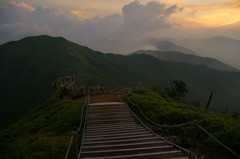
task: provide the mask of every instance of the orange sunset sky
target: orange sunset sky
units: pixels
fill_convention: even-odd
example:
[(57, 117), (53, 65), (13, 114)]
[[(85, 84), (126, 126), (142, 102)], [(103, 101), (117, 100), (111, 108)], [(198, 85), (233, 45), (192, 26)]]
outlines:
[[(236, 23), (240, 21), (240, 0), (153, 0), (156, 2), (165, 3), (166, 5), (170, 5), (177, 4), (178, 6), (183, 8), (183, 11), (171, 17), (174, 20), (178, 22), (184, 22), (185, 26), (194, 27), (199, 26), (211, 27), (222, 26), (231, 24)], [(121, 14), (123, 6), (134, 1), (128, 0), (73, 0), (69, 1), (65, 0), (40, 0), (42, 1), (23, 0), (19, 1), (15, 0), (16, 1), (2, 1), (1, 4), (11, 3), (19, 7), (23, 7), (33, 10), (39, 6), (59, 9), (63, 11), (69, 11), (74, 14), (80, 19), (88, 19), (97, 16), (103, 17), (109, 15), (117, 13)], [(139, 0), (140, 4), (145, 4), (152, 1), (148, 0)]]
[[(18, 39), (25, 36), (43, 34), (47, 34), (55, 36), (63, 36), (74, 41), (85, 44), (92, 38), (99, 39), (112, 39), (116, 40), (123, 39), (129, 39), (128, 35), (131, 33), (131, 37), (139, 38), (139, 34), (143, 34), (146, 36), (171, 37), (176, 38), (189, 38), (187, 37), (201, 38), (209, 36), (225, 36), (240, 40), (240, 0), (153, 0), (140, 0), (136, 1), (132, 0), (43, 0), (39, 1), (29, 0), (0, 0), (0, 33), (3, 35), (0, 39), (0, 43)], [(81, 36), (81, 41), (76, 37)]]

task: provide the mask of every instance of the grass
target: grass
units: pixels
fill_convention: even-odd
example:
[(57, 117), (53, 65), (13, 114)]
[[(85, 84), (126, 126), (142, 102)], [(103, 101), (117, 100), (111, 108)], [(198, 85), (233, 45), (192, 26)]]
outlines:
[[(202, 126), (214, 136), (226, 145), (228, 146), (236, 152), (240, 152), (240, 123), (234, 119), (226, 115), (214, 112), (207, 109), (181, 103), (174, 100), (162, 93), (152, 88), (143, 87), (145, 88), (137, 88), (127, 95), (127, 98), (134, 103), (136, 103), (145, 114), (152, 120), (157, 123), (167, 125), (172, 125), (184, 123), (189, 121), (196, 120), (201, 121), (200, 124)], [(196, 136), (194, 146), (194, 150), (198, 152), (201, 151), (200, 156), (205, 156), (205, 158), (218, 159), (234, 158), (235, 157), (223, 148), (196, 126), (192, 125), (179, 128), (155, 128), (159, 133), (168, 138), (171, 139), (175, 138), (175, 141), (184, 146), (188, 148), (190, 147), (192, 137), (194, 132), (196, 132)], [(129, 104), (137, 113), (136, 106)]]
[(50, 100), (33, 111), (28, 115), (20, 121), (14, 124), (10, 127), (0, 132), (0, 153), (1, 159), (20, 159), (18, 158), (27, 159), (45, 159), (64, 158), (70, 140), (71, 134), (71, 129), (78, 126), (81, 116), (81, 112), (83, 104), (75, 101), (65, 100)]
[[(84, 104), (80, 102), (68, 100), (50, 100), (34, 110), (21, 120), (8, 128), (0, 131), (0, 153), (1, 159), (47, 159), (64, 158), (71, 135), (72, 128), (77, 127), (80, 121), (82, 108)], [(154, 88), (146, 87), (132, 89), (134, 90), (127, 95), (128, 99), (139, 106), (142, 111), (152, 120), (160, 124), (169, 125), (178, 124), (194, 120), (195, 119), (202, 122), (199, 123), (213, 135), (236, 152), (240, 152), (240, 123), (231, 117), (202, 108), (200, 108), (175, 101)], [(152, 128), (159, 133), (169, 139), (172, 139), (182, 146), (183, 146), (189, 149), (193, 132), (196, 132), (196, 137), (194, 145), (194, 151), (206, 158), (217, 159), (231, 159), (235, 157), (229, 153), (197, 127), (193, 125), (189, 126), (174, 129), (154, 127)], [(132, 109), (136, 111), (136, 106), (129, 104)], [(73, 148), (70, 154), (75, 156)]]

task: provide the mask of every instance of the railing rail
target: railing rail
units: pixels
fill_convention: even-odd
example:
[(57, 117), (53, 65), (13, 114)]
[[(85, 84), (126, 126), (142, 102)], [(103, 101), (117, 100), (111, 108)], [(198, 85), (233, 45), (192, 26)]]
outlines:
[(81, 117), (80, 122), (78, 127), (73, 128), (71, 132), (71, 136), (67, 151), (65, 155), (65, 159), (68, 159), (70, 150), (73, 144), (73, 140), (75, 136), (76, 140), (76, 151), (77, 157), (79, 153), (78, 152), (78, 145), (77, 143), (78, 137), (77, 137), (81, 129), (82, 125), (84, 121), (83, 122), (84, 111), (86, 108), (88, 104), (90, 99), (88, 98), (90, 98), (89, 95), (86, 95), (86, 99), (85, 100), (83, 108), (82, 106)]
[(89, 94), (88, 98), (89, 96), (87, 104), (85, 106), (86, 114), (85, 112), (85, 117), (83, 123), (84, 121), (83, 131), (82, 138), (79, 150), (77, 157), (77, 159), (79, 159), (81, 154), (82, 147), (84, 134), (86, 125), (85, 120), (86, 122), (88, 111), (88, 109), (87, 109), (89, 101), (90, 101), (90, 96)]
[(219, 144), (225, 148), (227, 150), (233, 154), (237, 157), (240, 158), (240, 154), (239, 156), (237, 153), (232, 150), (227, 146), (220, 141), (216, 138), (210, 133), (199, 124), (196, 124), (197, 126), (209, 136), (213, 139)]
[(195, 123), (197, 123), (200, 121), (194, 120), (184, 123), (173, 125), (161, 125), (153, 121), (146, 116), (142, 111), (137, 104), (132, 103), (128, 98), (126, 98), (129, 102), (130, 103), (133, 105), (135, 105), (140, 113), (142, 113), (140, 114), (144, 116), (143, 117), (149, 121), (151, 123), (157, 126), (162, 127), (170, 128), (181, 127), (187, 125), (191, 125)]
[[(198, 157), (192, 152), (178, 145), (177, 145), (174, 143), (168, 140), (167, 140), (161, 136), (160, 136), (152, 130), (145, 124), (144, 123), (130, 108), (127, 104), (126, 104), (128, 108), (133, 115), (144, 127), (148, 129), (148, 131), (149, 131), (165, 141), (181, 150), (191, 155), (196, 159), (198, 159)], [(130, 101), (127, 97), (126, 99), (129, 101)], [(144, 117), (147, 117), (145, 114)], [(147, 119), (151, 121), (149, 118)], [(152, 123), (156, 123), (154, 122), (152, 121)], [(136, 105), (135, 103), (134, 105)]]
[[(161, 125), (155, 122), (154, 122), (145, 115), (139, 107), (138, 104), (136, 104), (131, 101), (126, 97), (124, 98), (131, 104), (137, 107), (137, 108), (140, 113), (146, 120), (155, 125), (161, 127), (167, 128), (171, 128), (180, 127), (188, 125), (193, 124), (197, 126), (210, 137), (215, 141), (222, 146), (227, 150), (237, 157), (240, 158), (240, 155), (235, 152), (215, 137), (209, 132), (205, 129), (199, 124), (199, 121), (195, 120), (180, 124), (174, 125)], [(190, 150), (189, 153), (192, 153), (192, 150)], [(194, 157), (198, 157), (194, 154), (193, 155)], [(192, 145), (191, 146), (192, 148)]]

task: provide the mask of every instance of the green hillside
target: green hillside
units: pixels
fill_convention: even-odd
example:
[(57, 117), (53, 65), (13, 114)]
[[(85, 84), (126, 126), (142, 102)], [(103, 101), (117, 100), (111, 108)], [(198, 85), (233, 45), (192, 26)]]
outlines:
[[(49, 100), (33, 110), (29, 113), (21, 120), (7, 128), (0, 131), (0, 153), (1, 159), (55, 159), (64, 158), (71, 136), (71, 130), (79, 125), (82, 109), (85, 103), (71, 100)], [(159, 124), (170, 125), (182, 123), (197, 119), (203, 127), (220, 140), (235, 151), (239, 153), (240, 141), (240, 123), (228, 116), (224, 115), (205, 109), (196, 107), (178, 102), (170, 98), (157, 89), (150, 87), (142, 87), (140, 88), (136, 88), (125, 97), (127, 99), (138, 105), (147, 116)], [(233, 159), (234, 157), (217, 144), (200, 130), (195, 125), (171, 129), (167, 128), (151, 127), (164, 136), (189, 149), (191, 140), (194, 130), (196, 133), (196, 138), (194, 146), (194, 152), (198, 152), (198, 155), (213, 159)], [(72, 147), (70, 155), (75, 156), (75, 147)], [(137, 112), (135, 106), (129, 103), (130, 107)]]
[(80, 77), (85, 77), (83, 78), (79, 78), (84, 84), (88, 78), (98, 79), (98, 72), (95, 68), (88, 64), (88, 60), (90, 60), (91, 54), (95, 52), (85, 47), (81, 47), (69, 42), (62, 38), (54, 38), (47, 36), (40, 36), (38, 37), (31, 37), (25, 38), (17, 42), (10, 42), (0, 46), (0, 81), (1, 117), (0, 119), (1, 125), (8, 122), (13, 118), (22, 116), (30, 108), (44, 101), (50, 97), (51, 87), (52, 82), (61, 76), (76, 74)]
[(71, 136), (71, 132), (72, 128), (78, 126), (80, 121), (82, 106), (85, 104), (74, 101), (62, 100), (50, 100), (33, 111), (27, 115), (21, 120), (15, 124), (4, 130), (0, 131), (0, 159), (51, 159), (64, 158)]
[(200, 100), (204, 106), (211, 91), (214, 91), (213, 100), (210, 107), (219, 110), (240, 111), (239, 103), (240, 85), (240, 73), (217, 71), (204, 66), (198, 66), (182, 63), (163, 61), (148, 55), (131, 55), (127, 56), (112, 54), (104, 54), (79, 45), (60, 37), (38, 36), (35, 37), (28, 37), (21, 40), (4, 44), (0, 46), (0, 97), (1, 105), (0, 122), (0, 127), (12, 122), (22, 117), (28, 111), (49, 98), (51, 93), (51, 85), (54, 80), (61, 76), (71, 75), (75, 74), (77, 86), (90, 85), (102, 85), (112, 88), (122, 86), (136, 86), (140, 81), (145, 85), (158, 85), (162, 87), (169, 86), (170, 82), (174, 80), (185, 80), (190, 90), (188, 98), (192, 100)]
[[(136, 88), (126, 96), (126, 101), (137, 114), (142, 117), (139, 112), (135, 104), (137, 104), (147, 117), (148, 117), (153, 121), (159, 124), (164, 125), (175, 125), (184, 123), (195, 120), (199, 121), (199, 124), (208, 131), (215, 137), (233, 150), (238, 153), (240, 152), (240, 123), (234, 119), (228, 116), (213, 112), (204, 108), (199, 108), (194, 106), (181, 103), (174, 100), (170, 98), (160, 90), (155, 88)], [(190, 125), (172, 128), (156, 127), (150, 126), (164, 136), (170, 139), (176, 139), (173, 141), (189, 149), (192, 141), (193, 133), (195, 132), (194, 152), (200, 153), (200, 156), (204, 156), (209, 159), (231, 159), (238, 158), (232, 154), (217, 143), (210, 137), (200, 129), (194, 124)], [(144, 117), (142, 120), (147, 121)]]

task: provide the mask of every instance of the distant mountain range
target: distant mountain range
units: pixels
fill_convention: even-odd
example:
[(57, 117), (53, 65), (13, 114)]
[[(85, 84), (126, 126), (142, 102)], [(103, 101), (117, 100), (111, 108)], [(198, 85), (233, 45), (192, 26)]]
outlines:
[(102, 85), (112, 88), (124, 86), (136, 86), (140, 81), (145, 85), (157, 85), (163, 88), (170, 85), (171, 80), (185, 80), (190, 90), (188, 98), (194, 100), (200, 100), (204, 106), (207, 101), (211, 91), (214, 91), (213, 100), (210, 107), (220, 111), (227, 109), (231, 111), (240, 111), (239, 103), (240, 85), (240, 73), (214, 70), (202, 65), (200, 66), (182, 62), (164, 61), (148, 55), (142, 54), (134, 54), (126, 56), (113, 54), (105, 54), (71, 42), (61, 37), (52, 37), (44, 36), (28, 37), (18, 41), (6, 43), (0, 46), (0, 90), (1, 111), (0, 116), (1, 126), (5, 125), (21, 117), (35, 106), (43, 102), (48, 99), (51, 93), (51, 88), (52, 82), (61, 76), (72, 75), (76, 75), (76, 82), (79, 86), (88, 85)]
[(157, 48), (158, 51), (175, 51), (184, 53), (188, 54), (192, 54), (197, 55), (197, 53), (187, 48), (177, 45), (170, 41), (172, 39), (166, 38), (162, 38), (164, 39), (152, 39), (148, 41), (150, 42), (147, 42)]
[[(214, 37), (202, 39), (183, 39), (179, 40), (173, 39), (169, 39), (167, 40), (177, 45), (186, 48), (187, 48), (197, 53), (197, 55), (205, 57), (209, 57), (217, 59), (221, 61), (238, 69), (240, 69), (240, 40), (231, 39), (231, 38), (220, 36), (216, 36)], [(158, 39), (158, 41), (166, 40), (164, 39), (166, 38), (162, 39)], [(170, 51), (177, 51), (177, 50), (167, 50)], [(152, 44), (155, 45), (155, 43)], [(186, 53), (188, 52), (183, 52)]]
[(220, 61), (215, 59), (206, 57), (202, 57), (191, 54), (187, 54), (175, 51), (164, 51), (166, 52), (160, 51), (145, 50), (141, 50), (133, 53), (134, 54), (145, 54), (153, 56), (160, 59), (161, 60), (177, 62), (181, 62), (194, 65), (202, 65), (207, 66), (210, 68), (222, 71), (227, 71), (238, 72), (239, 70)]

